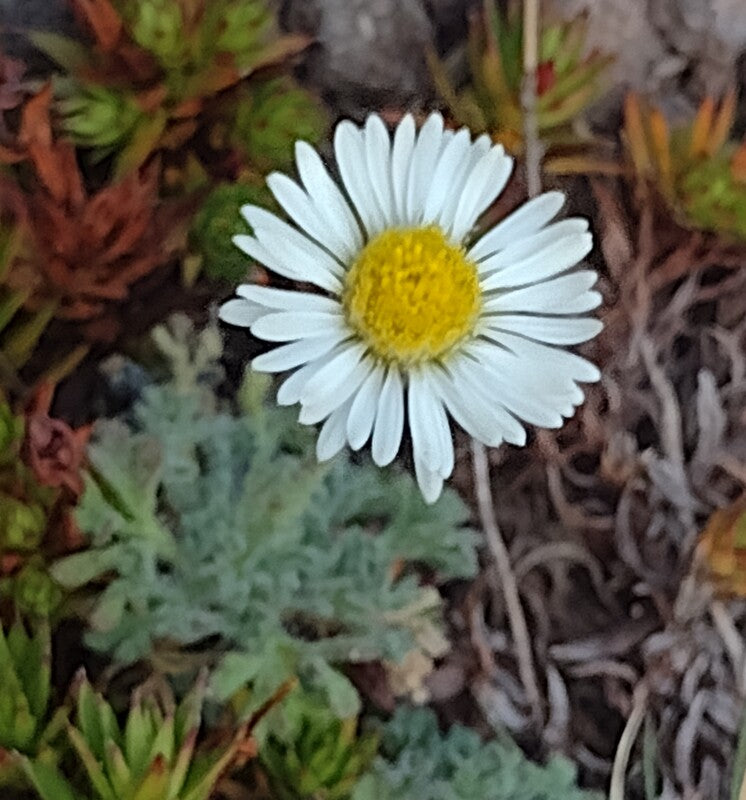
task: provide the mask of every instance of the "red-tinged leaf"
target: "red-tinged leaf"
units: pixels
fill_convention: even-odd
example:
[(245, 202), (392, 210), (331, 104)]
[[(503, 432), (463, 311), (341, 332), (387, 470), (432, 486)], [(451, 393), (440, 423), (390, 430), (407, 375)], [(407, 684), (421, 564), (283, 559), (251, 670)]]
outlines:
[(50, 118), (50, 110), (53, 97), (52, 84), (48, 83), (32, 98), (26, 103), (23, 110), (19, 138), (20, 143), (27, 147), (35, 145), (49, 149), (52, 145), (52, 134)]
[(8, 165), (18, 164), (26, 159), (26, 155), (24, 151), (15, 149), (0, 145), (0, 163)]
[(181, 103), (172, 110), (171, 117), (175, 119), (188, 119), (196, 116), (200, 114), (204, 107), (204, 102), (202, 98), (191, 98)]
[(690, 155), (693, 157), (698, 157), (706, 155), (708, 151), (708, 146), (715, 108), (715, 104), (713, 98), (708, 96), (704, 99), (699, 108), (691, 129), (690, 148)]
[(144, 121), (136, 130), (127, 146), (121, 152), (117, 160), (115, 170), (115, 177), (120, 178), (142, 166), (159, 148), (159, 144), (168, 124), (168, 116), (164, 108), (160, 110)]
[(88, 27), (95, 38), (97, 43), (104, 52), (110, 52), (115, 48), (121, 37), (123, 28), (123, 21), (115, 7), (107, 0), (70, 0), (76, 16)]
[(145, 113), (152, 113), (157, 111), (162, 108), (166, 100), (168, 92), (164, 85), (160, 84), (145, 91), (140, 92), (136, 97), (137, 104)]
[(640, 98), (637, 94), (631, 92), (625, 97), (624, 106), (624, 130), (628, 148), (637, 172), (643, 176), (649, 175), (652, 165), (645, 128)]
[(727, 140), (733, 125), (736, 109), (737, 97), (736, 92), (732, 90), (726, 94), (714, 119), (710, 135), (708, 153), (715, 154), (723, 147)]
[(550, 61), (539, 64), (536, 73), (536, 92), (538, 96), (542, 95), (554, 86), (556, 82), (556, 75), (553, 62)]
[(734, 180), (740, 183), (746, 184), (746, 140), (739, 147), (732, 156), (731, 163), (731, 172)]

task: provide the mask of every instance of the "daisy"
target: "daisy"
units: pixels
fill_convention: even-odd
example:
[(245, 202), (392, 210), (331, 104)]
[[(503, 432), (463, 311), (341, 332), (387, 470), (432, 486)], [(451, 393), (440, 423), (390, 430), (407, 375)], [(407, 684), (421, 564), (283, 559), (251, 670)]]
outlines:
[(269, 372), (292, 372), (279, 389), (277, 400), (282, 405), (300, 404), (300, 423), (312, 425), (323, 422), (316, 446), (319, 460), (330, 459), (346, 445), (357, 451), (371, 439), (372, 458), (380, 467), (391, 463), (399, 451), (406, 420), (411, 436), (416, 477), (426, 502), (435, 502), (455, 464), (449, 416), (474, 438), (489, 446), (526, 443), (525, 423), (550, 428), (560, 427), (585, 397), (579, 384), (599, 380), (599, 371), (591, 363), (557, 346), (582, 343), (599, 333), (601, 322), (583, 316), (601, 303), (593, 270), (571, 270), (593, 247), (586, 219), (573, 218), (552, 222), (565, 202), (563, 193), (552, 191), (532, 199), (481, 236), (473, 235), (476, 222), (502, 192), (512, 172), (513, 160), (485, 135), (473, 141), (468, 130), (448, 131), (437, 112), (417, 131), (412, 116), (403, 117), (392, 138), (380, 116), (371, 115), (362, 129), (345, 120), (335, 129), (334, 148), (341, 186), (331, 177), (317, 152), (303, 141), (295, 146), (299, 183), (277, 172), (269, 176), (267, 184), (293, 224), (251, 204), (241, 210), (254, 233), (233, 239), (248, 256), (285, 278), (308, 285), (306, 292), (244, 284), (220, 310), (223, 321), (250, 328), (254, 337), (283, 344), (253, 360), (253, 370)]

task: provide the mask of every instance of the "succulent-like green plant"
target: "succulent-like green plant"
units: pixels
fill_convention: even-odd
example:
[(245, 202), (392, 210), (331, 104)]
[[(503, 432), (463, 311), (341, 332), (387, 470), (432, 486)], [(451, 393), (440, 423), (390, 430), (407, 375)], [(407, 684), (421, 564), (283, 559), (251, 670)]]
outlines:
[[(0, 597), (9, 598), (18, 612), (32, 616), (48, 616), (62, 600), (62, 591), (49, 574), (47, 559), (51, 552), (60, 553), (73, 543), (74, 525), (69, 513), (83, 487), (79, 472), (82, 466), (87, 430), (72, 431), (63, 421), (51, 419), (46, 413), (45, 400), (38, 400), (41, 406), (27, 409), (26, 416), (15, 414), (0, 391)], [(47, 397), (51, 400), (51, 389), (37, 393), (37, 398)]]
[(24, 782), (22, 767), (24, 757), (48, 765), (56, 761), (55, 740), (64, 728), (67, 712), (63, 707), (51, 712), (50, 708), (51, 690), (51, 650), (49, 627), (40, 622), (30, 634), (21, 622), (17, 622), (7, 630), (0, 628), (0, 787), (17, 786)]
[[(456, 88), (443, 63), (431, 52), (429, 60), (436, 86), (454, 122), (471, 128), (474, 132), (489, 133), (495, 141), (502, 142), (509, 151), (518, 154), (523, 152), (523, 114), (521, 105), (523, 29), (520, 4), (511, 4), (507, 13), (500, 12), (496, 0), (483, 0), (482, 14), (473, 17), (468, 46), (470, 78), (463, 90)], [(542, 22), (539, 46), (539, 63), (536, 88), (538, 133), (550, 156), (576, 152), (588, 139), (577, 130), (575, 123), (582, 113), (601, 92), (603, 74), (613, 58), (594, 52), (586, 53), (586, 22), (581, 16), (569, 22)]]
[(238, 106), (231, 140), (235, 147), (263, 173), (273, 169), (287, 171), (292, 167), (294, 156), (294, 143), (301, 140), (316, 144), (320, 141), (326, 126), (326, 117), (318, 101), (306, 91), (302, 89), (288, 76), (258, 83), (247, 92), (247, 99)]
[(729, 139), (735, 115), (736, 98), (734, 93), (727, 95), (719, 105), (711, 97), (705, 98), (692, 121), (670, 127), (661, 110), (648, 105), (633, 92), (626, 97), (624, 135), (628, 155), (638, 179), (653, 186), (682, 224), (746, 240), (746, 141), (738, 143)]
[(296, 424), (293, 411), (268, 401), (269, 378), (251, 373), (240, 392), (240, 411), (217, 397), (209, 383), (221, 342), (214, 328), (203, 331), (193, 352), (161, 327), (157, 339), (174, 364), (174, 378), (149, 387), (128, 418), (100, 424), (88, 454), (96, 475), (90, 477), (76, 518), (91, 547), (55, 563), (52, 575), (70, 590), (96, 580), (99, 593), (90, 614), (88, 644), (126, 664), (146, 657), (166, 672), (177, 658), (180, 669), (199, 663), (220, 664), (211, 684), (217, 697), (226, 698), (248, 683), (258, 704), (286, 680), (297, 677), (305, 687), (336, 696), (335, 712), (341, 719), (359, 713), (360, 697), (337, 667), (351, 661), (400, 661), (422, 644), (423, 634), (441, 627), (441, 598), (433, 586), (423, 586), (415, 566), (423, 564), (435, 579), (473, 576), (476, 566), (474, 533), (464, 528), (469, 512), (453, 492), (446, 491), (436, 505), (426, 506), (410, 477), (394, 468), (384, 472), (341, 456), (332, 463), (318, 464), (310, 431)]
[(141, 125), (146, 122), (147, 113), (138, 103), (135, 94), (102, 85), (80, 85), (70, 79), (60, 78), (57, 82), (58, 110), (62, 117), (62, 130), (81, 147), (94, 149), (99, 158), (105, 157), (123, 141), (129, 139)]
[(274, 734), (263, 743), (259, 754), (278, 800), (343, 800), (349, 797), (356, 784), (369, 767), (377, 752), (378, 736), (372, 733), (359, 733), (357, 716), (340, 719), (333, 714), (325, 698), (304, 691), (296, 691), (284, 700), (284, 713), (288, 726), (283, 736)]
[[(125, 722), (121, 726), (110, 704), (100, 695), (95, 693), (86, 678), (81, 679), (78, 689), (75, 724), (68, 724), (67, 732), (70, 743), (87, 777), (93, 796), (98, 800), (208, 800), (219, 780), (234, 758), (245, 732), (240, 730), (227, 741), (210, 748), (197, 748), (206, 683), (204, 675), (177, 707), (170, 698), (165, 702), (141, 691), (136, 691)], [(80, 796), (60, 770), (53, 766), (25, 759), (23, 768), (42, 800), (79, 800)]]
[(261, 186), (237, 183), (219, 185), (208, 196), (194, 219), (191, 230), (191, 243), (201, 260), (204, 272), (208, 277), (232, 283), (247, 281), (247, 262), (245, 257), (234, 245), (232, 239), (233, 235), (251, 233), (249, 226), (240, 213), (241, 207), (245, 204), (267, 205), (271, 200), (266, 189)]
[(505, 733), (490, 742), (482, 741), (476, 731), (455, 724), (446, 732), (442, 732), (434, 712), (430, 709), (401, 707), (383, 728), (380, 753), (371, 770), (356, 786), (352, 796), (353, 800), (484, 800), (601, 800), (600, 794), (580, 789), (577, 784), (577, 770), (571, 762), (560, 756), (553, 757), (544, 766), (531, 762)]
[[(268, 0), (68, 0), (91, 34), (92, 45), (83, 44), (52, 34), (37, 32), (29, 34), (32, 41), (63, 68), (64, 74), (54, 82), (63, 132), (78, 146), (91, 149), (95, 161), (113, 154), (116, 174), (121, 177), (142, 165), (155, 152), (170, 153), (177, 164), (185, 152), (210, 151), (211, 147), (192, 147), (198, 133), (212, 144), (211, 160), (216, 161), (215, 149), (226, 150), (218, 140), (232, 125), (241, 100), (241, 92), (225, 95), (250, 81), (266, 84), (268, 77), (258, 75), (265, 67), (283, 67), (309, 43), (307, 37), (279, 32)], [(284, 125), (292, 120), (291, 127), (320, 132), (319, 113), (300, 88), (269, 92), (275, 103), (259, 109), (257, 120), (260, 128), (269, 121), (273, 135), (280, 135), (279, 150), (284, 152)], [(252, 152), (248, 152), (245, 167), (264, 169), (266, 152), (258, 153), (260, 163), (254, 164)], [(235, 168), (235, 153), (229, 153), (221, 172)], [(266, 141), (258, 140), (257, 145), (266, 148)]]

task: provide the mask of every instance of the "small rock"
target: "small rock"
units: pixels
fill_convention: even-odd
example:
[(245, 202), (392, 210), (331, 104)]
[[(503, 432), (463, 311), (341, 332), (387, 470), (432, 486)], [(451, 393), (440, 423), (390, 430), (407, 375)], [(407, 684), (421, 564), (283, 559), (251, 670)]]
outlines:
[(425, 48), (434, 41), (434, 25), (420, 0), (286, 0), (284, 22), (289, 29), (303, 31), (314, 35), (318, 45), (309, 55), (306, 68), (309, 81), (323, 92), (341, 113), (358, 116), (373, 108), (405, 106), (420, 102), (431, 93), (431, 81), (425, 58)]
[(706, 94), (720, 95), (735, 82), (737, 57), (746, 49), (746, 16), (743, 12), (743, 0), (712, 0), (708, 4), (697, 0), (650, 0), (638, 3), (624, 3), (619, 0), (555, 0), (554, 4), (562, 17), (570, 19), (581, 13), (589, 15), (588, 46), (616, 55), (616, 61), (610, 72), (610, 83), (614, 88), (602, 103), (606, 107), (617, 105), (623, 87), (643, 92), (672, 118), (688, 118)]

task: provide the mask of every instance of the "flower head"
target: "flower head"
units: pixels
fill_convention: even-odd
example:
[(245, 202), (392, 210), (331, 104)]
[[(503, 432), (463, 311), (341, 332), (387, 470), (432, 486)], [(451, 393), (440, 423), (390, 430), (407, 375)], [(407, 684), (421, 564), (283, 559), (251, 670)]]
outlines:
[(556, 346), (582, 343), (599, 333), (601, 322), (581, 316), (601, 304), (594, 271), (571, 269), (592, 249), (587, 220), (575, 218), (552, 222), (565, 201), (561, 192), (548, 192), (526, 203), (478, 238), (473, 234), (477, 221), (501, 193), (512, 172), (513, 161), (485, 135), (473, 141), (468, 130), (446, 131), (440, 114), (432, 114), (417, 134), (413, 118), (406, 115), (391, 138), (381, 118), (372, 114), (362, 130), (346, 120), (337, 127), (334, 144), (341, 185), (334, 181), (313, 148), (302, 142), (295, 147), (300, 184), (276, 172), (267, 179), (269, 187), (295, 226), (254, 205), (241, 209), (254, 234), (234, 237), (237, 247), (282, 277), (322, 290), (296, 291), (243, 284), (220, 311), (224, 322), (249, 327), (257, 338), (286, 343), (253, 360), (255, 371), (292, 372), (278, 391), (279, 404), (301, 404), (300, 421), (310, 425), (324, 421), (316, 447), (319, 459), (329, 459), (347, 444), (356, 451), (372, 438), (372, 458), (380, 466), (390, 463), (399, 450), (407, 417), (418, 482), (426, 500), (433, 503), (454, 467), (454, 452), (448, 414), (468, 433), (489, 446), (526, 443), (524, 423), (557, 428), (585, 398), (578, 383), (598, 381), (600, 372), (587, 361)]

